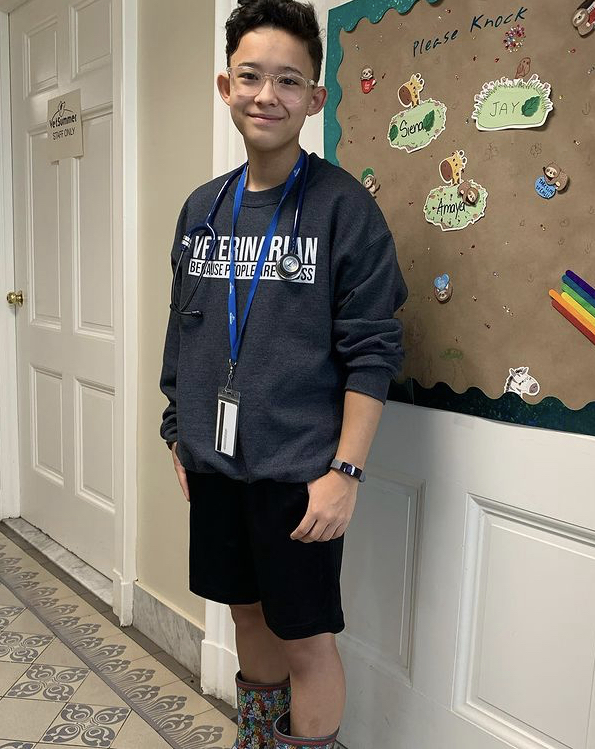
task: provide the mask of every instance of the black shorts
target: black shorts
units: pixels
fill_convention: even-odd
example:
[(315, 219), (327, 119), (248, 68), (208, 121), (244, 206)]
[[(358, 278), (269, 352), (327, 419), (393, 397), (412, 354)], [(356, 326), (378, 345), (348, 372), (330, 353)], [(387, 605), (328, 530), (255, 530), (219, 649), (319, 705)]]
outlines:
[(291, 539), (289, 535), (299, 525), (307, 510), (309, 496), (306, 482), (291, 483), (264, 479), (250, 484), (232, 479), (221, 473), (199, 473), (186, 469), (190, 499), (189, 588), (191, 592), (208, 599), (227, 604), (249, 604), (261, 601), (264, 618), (271, 631), (284, 640), (304, 638), (325, 632), (339, 633), (345, 626), (341, 605), (340, 578), (344, 536), (326, 541), (305, 542)]

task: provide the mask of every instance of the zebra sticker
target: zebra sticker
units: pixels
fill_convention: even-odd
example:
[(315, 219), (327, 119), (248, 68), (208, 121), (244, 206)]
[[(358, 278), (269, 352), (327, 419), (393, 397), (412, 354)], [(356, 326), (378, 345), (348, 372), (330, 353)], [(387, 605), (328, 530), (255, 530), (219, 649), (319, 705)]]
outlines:
[(535, 378), (528, 374), (528, 367), (509, 368), (509, 375), (506, 380), (503, 393), (512, 392), (518, 394), (524, 400), (523, 395), (536, 396), (540, 390), (540, 386)]

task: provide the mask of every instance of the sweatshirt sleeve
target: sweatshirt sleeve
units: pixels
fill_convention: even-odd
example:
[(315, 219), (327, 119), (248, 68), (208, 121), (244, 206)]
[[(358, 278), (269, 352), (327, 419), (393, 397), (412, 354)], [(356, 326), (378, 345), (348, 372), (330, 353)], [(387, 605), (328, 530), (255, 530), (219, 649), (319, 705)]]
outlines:
[[(160, 435), (166, 442), (170, 443), (177, 440), (176, 384), (179, 349), (179, 317), (177, 313), (170, 309), (164, 347), (162, 368), (159, 383), (160, 389), (166, 396), (169, 402), (162, 414), (162, 423), (160, 429)], [(181, 250), (181, 241), (186, 228), (187, 208), (188, 201), (186, 201), (181, 209), (177, 223), (171, 253), (171, 259), (172, 279)], [(182, 277), (182, 267), (180, 267), (176, 282), (175, 299), (178, 304)]]
[(406, 300), (408, 293), (397, 259), (395, 244), (388, 226), (384, 223), (385, 230), (379, 237), (369, 243), (345, 243), (336, 254), (336, 279), (334, 297), (333, 336), (335, 348), (346, 369), (345, 389), (364, 393), (385, 403), (391, 379), (398, 374), (404, 355), (402, 344), (402, 322), (393, 315)]

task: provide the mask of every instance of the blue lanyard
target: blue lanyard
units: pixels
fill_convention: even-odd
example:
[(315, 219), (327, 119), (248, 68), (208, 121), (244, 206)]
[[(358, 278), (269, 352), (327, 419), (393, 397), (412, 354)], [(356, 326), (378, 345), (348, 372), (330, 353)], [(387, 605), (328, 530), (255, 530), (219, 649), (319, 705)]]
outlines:
[(236, 223), (240, 212), (244, 191), (248, 164), (244, 167), (235, 193), (230, 243), (230, 257), (229, 296), (228, 303), (231, 362), (234, 367), (237, 361), (247, 319), (254, 295), (259, 282), (263, 265), (268, 255), (271, 243), (276, 230), (281, 208), (286, 198), (302, 169), (305, 161), (305, 152), (302, 150), (299, 158), (292, 170), (286, 182), (282, 196), (269, 225), (261, 248), (246, 303), (241, 327), (238, 336), (237, 323), (237, 307), (235, 277), (235, 261), (234, 240)]

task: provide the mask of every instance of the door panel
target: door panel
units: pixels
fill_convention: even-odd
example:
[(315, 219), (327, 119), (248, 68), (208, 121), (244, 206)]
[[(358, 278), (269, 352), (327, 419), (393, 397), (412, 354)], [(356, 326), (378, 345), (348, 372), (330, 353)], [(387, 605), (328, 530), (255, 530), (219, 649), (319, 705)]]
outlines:
[[(15, 261), (16, 289), (23, 288), (24, 304), (17, 311), (19, 445), (22, 485), (21, 516), (109, 577), (113, 579), (114, 527), (114, 358), (115, 354), (112, 219), (112, 72), (111, 5), (110, 0), (83, 0), (75, 4), (60, 0), (32, 0), (10, 14), (10, 39), (13, 148)], [(46, 124), (47, 100), (77, 88), (81, 88), (84, 156), (48, 162)]]

